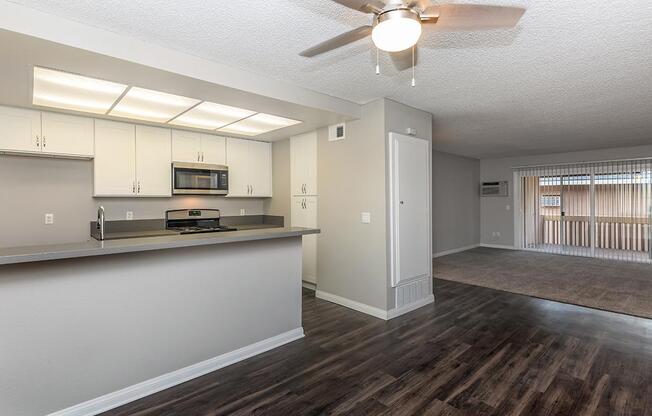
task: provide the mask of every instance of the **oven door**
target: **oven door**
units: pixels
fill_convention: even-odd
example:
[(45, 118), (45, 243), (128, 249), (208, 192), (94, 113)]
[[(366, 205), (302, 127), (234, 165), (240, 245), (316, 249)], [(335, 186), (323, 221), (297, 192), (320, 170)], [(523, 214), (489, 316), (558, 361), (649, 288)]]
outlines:
[(173, 194), (203, 194), (226, 195), (228, 192), (228, 167), (221, 165), (198, 164), (190, 163), (173, 163)]

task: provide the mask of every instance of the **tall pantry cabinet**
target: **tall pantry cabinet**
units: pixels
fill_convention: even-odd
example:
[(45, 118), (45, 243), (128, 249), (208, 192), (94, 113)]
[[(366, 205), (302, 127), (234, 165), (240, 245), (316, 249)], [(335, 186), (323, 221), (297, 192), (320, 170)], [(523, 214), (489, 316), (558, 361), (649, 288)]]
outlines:
[[(317, 179), (317, 131), (291, 137), (290, 148), (291, 178), (291, 226), (318, 228), (318, 215), (317, 208), (318, 202)], [(305, 235), (303, 239), (303, 281), (312, 285), (316, 285), (317, 279), (317, 247), (318, 235)]]

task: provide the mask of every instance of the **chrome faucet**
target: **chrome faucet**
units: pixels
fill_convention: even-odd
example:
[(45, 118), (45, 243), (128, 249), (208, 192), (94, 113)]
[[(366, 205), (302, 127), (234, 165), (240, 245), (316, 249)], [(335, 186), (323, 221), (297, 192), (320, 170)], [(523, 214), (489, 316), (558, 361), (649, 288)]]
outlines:
[(97, 221), (96, 228), (97, 226), (99, 240), (103, 241), (105, 238), (105, 211), (103, 206), (99, 206), (97, 214)]

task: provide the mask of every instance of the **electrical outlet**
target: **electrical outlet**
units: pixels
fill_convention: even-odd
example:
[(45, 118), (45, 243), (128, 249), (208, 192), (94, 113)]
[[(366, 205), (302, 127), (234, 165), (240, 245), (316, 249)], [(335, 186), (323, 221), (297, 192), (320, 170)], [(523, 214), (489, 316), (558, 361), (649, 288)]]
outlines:
[(133, 220), (133, 211), (127, 211), (126, 214), (126, 220)]
[(361, 221), (363, 224), (367, 224), (371, 223), (371, 219), (370, 214), (369, 212), (361, 212)]
[(45, 223), (46, 225), (50, 225), (54, 224), (54, 214), (50, 213), (46, 213), (45, 216)]
[(240, 215), (243, 216), (245, 215), (245, 209), (240, 209)]

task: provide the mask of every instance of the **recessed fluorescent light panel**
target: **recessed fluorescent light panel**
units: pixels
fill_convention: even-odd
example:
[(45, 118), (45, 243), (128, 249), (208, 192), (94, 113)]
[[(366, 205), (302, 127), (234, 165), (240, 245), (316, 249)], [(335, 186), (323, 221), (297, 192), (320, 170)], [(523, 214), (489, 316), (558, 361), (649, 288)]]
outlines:
[(165, 123), (176, 116), (200, 102), (200, 100), (160, 92), (136, 87), (132, 87), (109, 113), (112, 116), (122, 117), (147, 121)]
[(250, 136), (254, 136), (301, 123), (301, 121), (281, 117), (263, 113), (258, 113), (248, 118), (236, 122), (218, 130), (220, 132)]
[(210, 102), (204, 102), (190, 110), (171, 121), (169, 124), (196, 128), (213, 130), (242, 119), (252, 116), (255, 112), (243, 109)]
[(112, 116), (221, 132), (247, 136), (254, 136), (301, 123), (300, 121), (225, 105), (122, 84), (40, 67), (34, 67), (33, 78), (33, 104), (36, 105)]
[(34, 67), (33, 100), (34, 105), (50, 107), (99, 114), (105, 114), (125, 90), (127, 85), (86, 77), (65, 72), (57, 71), (39, 67)]

